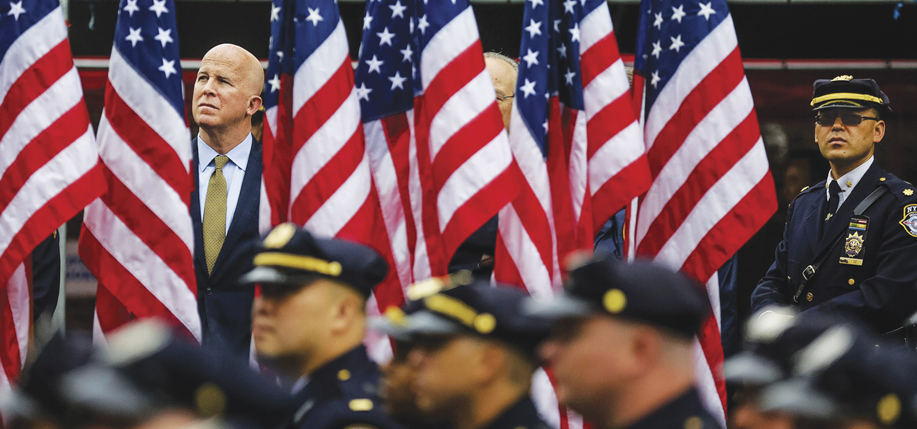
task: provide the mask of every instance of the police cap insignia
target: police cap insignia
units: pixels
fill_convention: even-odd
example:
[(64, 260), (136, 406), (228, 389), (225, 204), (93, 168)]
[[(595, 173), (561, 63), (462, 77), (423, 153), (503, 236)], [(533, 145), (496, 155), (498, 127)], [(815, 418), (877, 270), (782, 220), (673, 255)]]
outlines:
[(373, 408), (373, 402), (369, 399), (354, 399), (349, 402), (349, 408), (353, 411), (371, 411)]
[(841, 75), (832, 79), (832, 83), (834, 81), (849, 81), (853, 79), (853, 76), (851, 75)]
[(280, 248), (287, 244), (294, 235), (296, 231), (296, 227), (290, 223), (283, 223), (274, 228), (263, 241), (263, 246), (266, 248)]
[(877, 416), (880, 422), (885, 425), (890, 425), (895, 423), (900, 415), (901, 411), (901, 402), (897, 395), (892, 393), (883, 397), (877, 404)]

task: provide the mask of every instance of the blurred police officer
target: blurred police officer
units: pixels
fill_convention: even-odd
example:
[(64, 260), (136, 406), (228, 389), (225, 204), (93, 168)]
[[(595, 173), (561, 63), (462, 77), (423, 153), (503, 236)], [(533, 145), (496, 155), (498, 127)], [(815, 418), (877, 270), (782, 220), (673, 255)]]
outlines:
[(261, 284), (261, 296), (255, 300), (253, 308), (253, 336), (255, 349), (259, 359), (296, 380), (292, 389), (299, 406), (291, 417), (289, 426), (301, 428), (385, 428), (400, 427), (384, 414), (378, 395), (379, 369), (367, 356), (363, 341), (366, 321), (365, 304), (373, 289), (386, 275), (388, 268), (381, 256), (368, 247), (337, 239), (319, 239), (291, 224), (281, 224), (274, 228), (263, 241), (262, 248), (253, 260), (254, 269), (243, 277), (242, 281)]
[(525, 308), (531, 314), (556, 320), (552, 335), (540, 348), (540, 354), (555, 376), (558, 400), (581, 414), (598, 428), (716, 428), (721, 426), (703, 407), (695, 387), (692, 345), (694, 336), (708, 314), (707, 297), (702, 288), (682, 275), (663, 267), (640, 261), (630, 264), (621, 263), (608, 256), (597, 256), (571, 271), (566, 292), (549, 302), (530, 301)]
[(917, 256), (917, 197), (913, 186), (882, 170), (874, 160), (875, 146), (883, 139), (886, 129), (884, 118), (890, 113), (889, 100), (873, 79), (854, 79), (850, 76), (840, 76), (831, 80), (815, 80), (812, 105), (816, 114), (815, 139), (823, 157), (828, 160), (831, 167), (826, 180), (802, 191), (790, 205), (783, 240), (776, 249), (775, 261), (752, 295), (752, 307), (755, 312), (769, 305), (796, 305), (802, 311), (839, 311), (855, 316), (881, 334), (900, 328), (905, 318), (917, 309), (917, 273), (912, 262)]
[(777, 412), (795, 418), (792, 427), (799, 429), (830, 428), (848, 429), (911, 428), (917, 426), (913, 407), (916, 389), (914, 383), (917, 379), (913, 356), (898, 348), (875, 347), (876, 339), (849, 322), (832, 326), (793, 355), (792, 378), (765, 387), (760, 394), (758, 407), (764, 412)]
[(414, 344), (407, 358), (416, 372), (415, 386), (417, 406), (427, 417), (444, 420), (455, 429), (548, 429), (547, 425), (539, 418), (530, 397), (531, 378), (538, 365), (535, 355), (535, 346), (547, 334), (549, 326), (546, 322), (525, 316), (521, 311), (521, 303), (527, 295), (520, 289), (502, 286), (492, 287), (485, 282), (448, 288), (408, 305), (408, 314), (399, 322), (396, 317), (391, 323), (402, 326)]

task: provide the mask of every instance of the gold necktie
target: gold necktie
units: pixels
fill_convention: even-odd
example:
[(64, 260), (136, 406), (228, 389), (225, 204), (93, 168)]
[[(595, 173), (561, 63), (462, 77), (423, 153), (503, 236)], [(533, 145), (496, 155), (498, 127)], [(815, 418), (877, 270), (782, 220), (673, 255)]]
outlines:
[(211, 273), (225, 239), (227, 186), (222, 170), (229, 159), (224, 155), (217, 155), (214, 160), (216, 168), (209, 180), (208, 189), (202, 222), (205, 256), (208, 272)]

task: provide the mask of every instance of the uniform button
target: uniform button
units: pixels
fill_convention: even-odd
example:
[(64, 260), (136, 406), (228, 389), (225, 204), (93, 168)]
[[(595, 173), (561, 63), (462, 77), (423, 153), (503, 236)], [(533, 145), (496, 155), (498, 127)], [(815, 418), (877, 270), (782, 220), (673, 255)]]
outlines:
[(213, 291), (211, 290), (213, 289), (208, 287), (206, 290), (206, 294), (208, 295), (212, 295)]
[(855, 279), (852, 278), (848, 280), (848, 284), (851, 285), (851, 286), (855, 284)]
[(341, 369), (338, 373), (338, 379), (342, 381), (344, 381), (349, 380), (351, 375), (349, 371), (346, 369)]
[(813, 292), (812, 294), (811, 292), (806, 295), (806, 297), (807, 301), (811, 302), (814, 298)]

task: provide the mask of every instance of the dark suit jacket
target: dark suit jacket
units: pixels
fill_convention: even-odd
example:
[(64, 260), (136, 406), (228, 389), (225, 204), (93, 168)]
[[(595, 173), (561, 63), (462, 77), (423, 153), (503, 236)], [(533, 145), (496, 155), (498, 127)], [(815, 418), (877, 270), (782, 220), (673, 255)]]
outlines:
[(254, 285), (240, 285), (237, 279), (252, 269), (252, 263), (259, 241), (259, 211), (262, 171), (262, 147), (257, 141), (253, 142), (238, 201), (228, 232), (211, 274), (207, 273), (204, 251), (198, 177), (197, 171), (198, 165), (197, 138), (191, 141), (193, 155), (194, 189), (191, 198), (190, 210), (195, 237), (194, 265), (197, 282), (198, 306), (203, 328), (203, 346), (227, 350), (235, 357), (247, 360), (250, 348), (251, 326), (251, 312), (254, 293)]
[[(815, 276), (809, 281), (799, 299), (798, 308), (806, 312), (838, 311), (860, 319), (880, 334), (899, 327), (917, 308), (917, 271), (913, 262), (917, 259), (917, 203), (914, 187), (883, 170), (874, 162), (829, 222), (822, 221), (822, 207), (826, 204), (825, 181), (803, 190), (790, 205), (783, 240), (777, 247), (775, 261), (752, 295), (752, 307), (755, 312), (770, 304), (793, 305), (792, 299), (802, 279), (802, 271), (813, 262), (820, 249), (833, 246)], [(862, 259), (862, 265), (841, 264), (841, 260), (846, 254), (850, 233), (849, 227), (854, 208), (878, 187), (887, 187), (888, 191), (864, 212), (869, 219), (863, 248), (857, 258)], [(818, 236), (823, 227), (825, 232), (820, 241)], [(833, 245), (841, 235), (840, 243)], [(909, 209), (915, 214), (907, 215)]]

